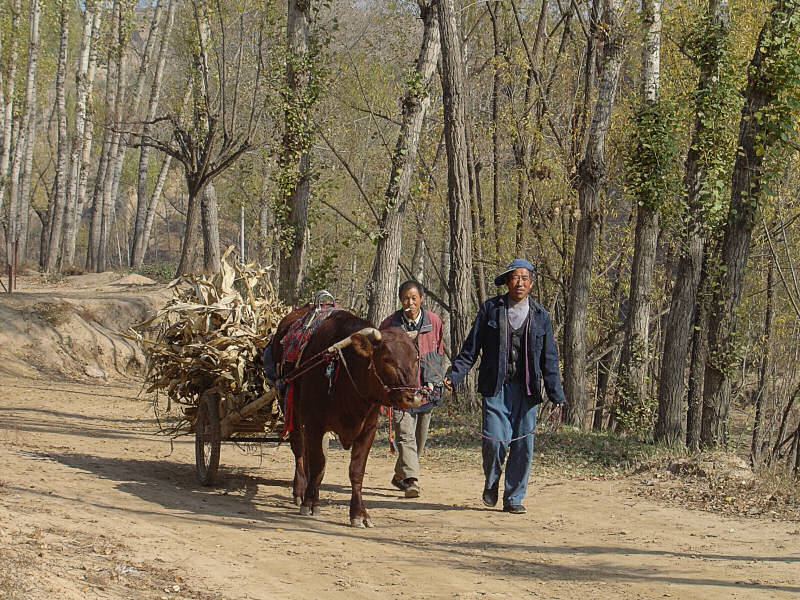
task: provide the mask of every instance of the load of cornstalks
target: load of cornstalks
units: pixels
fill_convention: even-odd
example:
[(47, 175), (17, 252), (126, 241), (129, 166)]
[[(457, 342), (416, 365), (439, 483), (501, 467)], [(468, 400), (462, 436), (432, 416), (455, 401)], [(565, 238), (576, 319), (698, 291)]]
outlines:
[(140, 343), (147, 359), (145, 386), (147, 392), (156, 394), (155, 405), (159, 409), (158, 396), (163, 393), (169, 398), (164, 412), (169, 412), (173, 402), (183, 407), (184, 415), (191, 417), (203, 392), (216, 392), (230, 410), (237, 410), (262, 396), (269, 390), (261, 366), (261, 356), (277, 325), (288, 310), (277, 298), (267, 276), (268, 269), (228, 263), (228, 251), (222, 259), (220, 273), (211, 278), (191, 275), (179, 278), (168, 284), (173, 290), (173, 297), (154, 317), (132, 328), (133, 335)]

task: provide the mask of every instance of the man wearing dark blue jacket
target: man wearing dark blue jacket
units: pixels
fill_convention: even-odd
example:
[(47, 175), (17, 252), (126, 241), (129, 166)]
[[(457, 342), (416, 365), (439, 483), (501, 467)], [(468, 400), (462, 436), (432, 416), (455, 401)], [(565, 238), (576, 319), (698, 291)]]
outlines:
[(503, 511), (515, 514), (526, 513), (521, 501), (525, 498), (533, 450), (533, 437), (538, 407), (543, 400), (541, 388), (543, 383), (549, 399), (560, 408), (565, 401), (558, 364), (558, 358), (550, 316), (541, 305), (529, 298), (535, 268), (525, 259), (514, 259), (494, 281), (496, 286), (507, 285), (508, 292), (488, 300), (480, 307), (477, 317), (458, 354), (453, 360), (452, 369), (444, 384), (449, 388), (459, 385), (481, 355), (478, 379), (478, 392), (483, 396), (482, 411), (482, 449), (485, 484), (482, 498), (485, 505), (496, 506), (499, 493), (499, 480), (508, 453), (503, 496)]

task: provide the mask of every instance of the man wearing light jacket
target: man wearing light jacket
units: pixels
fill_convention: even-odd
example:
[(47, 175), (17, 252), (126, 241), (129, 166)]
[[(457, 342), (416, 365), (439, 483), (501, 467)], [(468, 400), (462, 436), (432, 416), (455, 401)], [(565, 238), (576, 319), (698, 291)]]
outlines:
[[(421, 284), (414, 281), (405, 281), (400, 287), (398, 293), (402, 308), (386, 318), (380, 325), (381, 329), (392, 326), (400, 327), (414, 335), (419, 354), (418, 387), (427, 387), (431, 392), (435, 386), (441, 386), (443, 377), (442, 359), (443, 355), (443, 332), (441, 319), (435, 314), (421, 306), (424, 296)], [(396, 445), (398, 454), (392, 484), (403, 492), (406, 498), (417, 498), (420, 493), (419, 482), (419, 458), (425, 448), (433, 403), (430, 394), (422, 405), (415, 409), (404, 411), (394, 410), (392, 414), (392, 423), (397, 433)]]
[(482, 396), (482, 452), (485, 481), (482, 499), (486, 506), (495, 506), (498, 500), (500, 475), (508, 452), (503, 497), (503, 511), (521, 515), (527, 511), (522, 503), (526, 493), (533, 450), (533, 437), (538, 407), (543, 400), (541, 388), (543, 383), (549, 400), (560, 407), (565, 401), (559, 370), (557, 353), (550, 316), (541, 305), (528, 297), (535, 272), (531, 263), (524, 259), (514, 259), (494, 281), (496, 286), (507, 285), (508, 292), (490, 299), (482, 305), (458, 355), (453, 360), (452, 369), (444, 383), (450, 389), (459, 384), (481, 355), (478, 379), (478, 391)]

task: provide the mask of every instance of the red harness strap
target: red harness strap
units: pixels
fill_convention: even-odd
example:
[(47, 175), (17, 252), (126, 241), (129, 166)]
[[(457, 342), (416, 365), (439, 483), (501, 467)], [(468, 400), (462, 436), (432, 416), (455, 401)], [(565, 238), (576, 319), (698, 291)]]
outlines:
[(294, 428), (293, 425), (293, 406), (294, 386), (294, 382), (292, 381), (287, 384), (287, 388), (285, 400), (285, 421), (283, 430), (280, 435), (280, 440), (285, 440)]
[(390, 406), (388, 409), (388, 440), (391, 454), (395, 454), (396, 452), (395, 446), (393, 438), (393, 410)]

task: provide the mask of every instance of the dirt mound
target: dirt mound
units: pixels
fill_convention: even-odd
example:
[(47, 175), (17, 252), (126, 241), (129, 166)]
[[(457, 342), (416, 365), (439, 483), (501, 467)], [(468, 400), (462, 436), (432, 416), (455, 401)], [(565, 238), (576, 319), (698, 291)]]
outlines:
[(0, 330), (0, 372), (26, 376), (44, 375), (49, 377), (58, 376), (73, 379), (102, 379), (120, 376), (126, 377), (139, 375), (144, 364), (144, 357), (138, 345), (125, 337), (131, 326), (146, 319), (164, 304), (171, 293), (164, 287), (145, 277), (108, 272), (67, 277), (55, 282), (46, 281), (41, 275), (20, 278), (14, 295), (0, 294), (0, 320), (4, 325)]
[(156, 281), (138, 274), (130, 274), (112, 283), (113, 286), (128, 286), (159, 285)]

